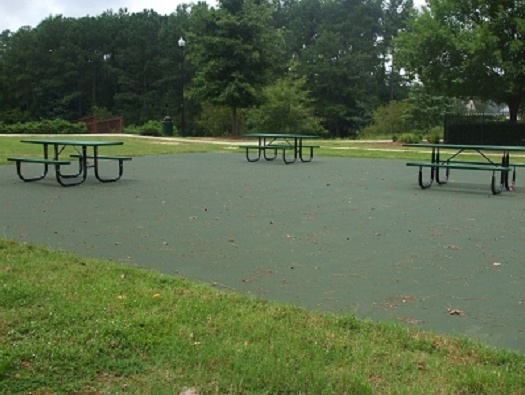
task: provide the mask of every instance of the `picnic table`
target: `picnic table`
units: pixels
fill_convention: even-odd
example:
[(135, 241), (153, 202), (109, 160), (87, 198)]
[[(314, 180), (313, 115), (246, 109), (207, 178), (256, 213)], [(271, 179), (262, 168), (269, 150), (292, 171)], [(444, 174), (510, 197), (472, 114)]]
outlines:
[[(124, 143), (119, 141), (64, 140), (59, 139), (24, 139), (20, 142), (30, 144), (37, 144), (43, 147), (43, 153), (42, 157), (7, 157), (8, 161), (16, 162), (17, 175), (22, 180), (26, 182), (41, 180), (46, 177), (50, 166), (54, 166), (55, 170), (55, 177), (57, 182), (64, 187), (74, 186), (82, 184), (87, 179), (88, 168), (93, 168), (95, 176), (99, 181), (105, 183), (118, 181), (122, 177), (123, 171), (123, 162), (131, 159), (132, 157), (99, 155), (99, 148), (102, 147), (122, 145)], [(100, 161), (118, 161), (118, 175), (113, 177), (101, 177), (99, 165)], [(22, 171), (22, 163), (29, 164), (39, 164), (43, 165), (43, 172), (38, 175), (24, 175)], [(71, 164), (71, 158), (78, 162), (78, 167), (76, 171), (72, 173), (64, 173), (63, 169)], [(66, 147), (73, 147), (73, 152), (66, 160), (59, 157), (63, 154)], [(52, 152), (49, 151), (52, 146)]]
[[(277, 156), (279, 151), (282, 151), (282, 155), (283, 161), (287, 164), (295, 163), (299, 158), (301, 162), (310, 162), (313, 157), (313, 149), (320, 147), (317, 145), (305, 145), (302, 140), (315, 139), (319, 136), (303, 134), (283, 134), (261, 133), (252, 133), (242, 136), (245, 137), (257, 139), (257, 144), (244, 145), (240, 147), (246, 149), (246, 159), (250, 162), (256, 162), (263, 156), (265, 160), (269, 161), (274, 160)], [(250, 151), (255, 151), (257, 156), (250, 156)], [(303, 150), (309, 150), (306, 156)], [(287, 151), (292, 153), (292, 155), (287, 155)]]
[[(492, 172), (491, 185), (491, 190), (494, 195), (500, 194), (504, 188), (507, 190), (514, 190), (516, 181), (516, 167), (525, 167), (525, 163), (521, 163), (511, 162), (511, 153), (520, 152), (525, 152), (525, 146), (470, 145), (456, 144), (430, 143), (402, 144), (406, 147), (427, 148), (431, 149), (430, 161), (424, 162), (407, 162), (406, 165), (419, 168), (418, 179), (419, 186), (423, 189), (429, 188), (435, 180), (438, 184), (446, 184), (448, 180), (451, 169), (461, 170), (487, 171)], [(423, 181), (423, 168), (430, 168), (430, 177), (428, 181)], [(461, 155), (465, 153), (472, 153), (480, 158), (477, 160), (472, 160)], [(490, 156), (491, 153), (502, 153), (498, 160), (493, 160)], [(509, 173), (512, 171), (513, 176), (509, 184)], [(444, 170), (444, 176), (439, 170)]]

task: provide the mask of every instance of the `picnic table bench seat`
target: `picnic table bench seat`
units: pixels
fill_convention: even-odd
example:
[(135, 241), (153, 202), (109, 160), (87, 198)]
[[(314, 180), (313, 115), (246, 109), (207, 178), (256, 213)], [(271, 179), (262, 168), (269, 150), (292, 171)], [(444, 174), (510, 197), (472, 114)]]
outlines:
[(82, 165), (83, 161), (85, 162), (87, 167), (91, 167), (95, 168), (95, 173), (98, 180), (102, 182), (114, 182), (118, 180), (122, 177), (124, 167), (122, 162), (132, 160), (132, 157), (122, 156), (97, 155), (97, 160), (105, 160), (118, 161), (118, 175), (113, 178), (102, 178), (98, 173), (98, 169), (95, 164), (90, 164), (85, 160), (89, 159), (93, 159), (96, 157), (93, 155), (87, 155), (83, 156), (82, 154), (71, 154), (69, 157), (78, 158), (79, 168), (82, 169)]
[[(273, 144), (263, 145), (252, 144), (248, 145), (243, 145), (238, 147), (246, 150), (246, 157), (249, 162), (255, 162), (259, 160), (261, 152), (263, 152), (264, 159), (268, 161), (274, 160), (277, 156), (279, 150), (282, 150), (284, 163), (289, 164), (295, 162), (295, 157), (292, 161), (286, 158), (286, 151), (294, 151), (296, 147), (292, 144)], [(303, 143), (300, 147), (299, 157), (300, 156), (302, 162), (308, 162), (312, 160), (313, 156), (313, 152), (314, 148), (319, 148), (319, 145), (304, 145)], [(303, 149), (309, 149), (309, 156), (306, 158), (303, 157)], [(250, 150), (257, 150), (257, 157), (250, 157)], [(267, 151), (273, 151), (272, 154), (267, 154)]]
[[(46, 158), (17, 157), (8, 157), (6, 160), (11, 161), (16, 163), (16, 168), (18, 177), (25, 182), (36, 181), (43, 179), (47, 175), (48, 169), (48, 165), (53, 165), (59, 167), (63, 165), (70, 165), (72, 162), (65, 160), (58, 160)], [(23, 163), (44, 164), (43, 173), (37, 176), (31, 176), (23, 175), (21, 165)]]
[[(98, 155), (97, 154), (97, 159), (106, 160), (126, 161), (132, 160), (132, 157), (120, 156), (119, 156)], [(82, 158), (82, 154), (71, 154), (70, 157), (77, 158)], [(94, 159), (94, 155), (86, 155), (85, 157), (88, 159)]]
[(496, 171), (511, 171), (511, 167), (505, 167), (501, 165), (497, 165), (495, 164), (491, 165), (486, 162), (438, 162), (407, 162), (406, 164), (407, 166), (439, 168), (466, 170)]
[[(491, 186), (491, 190), (494, 195), (502, 193), (505, 177), (503, 176), (512, 170), (512, 166), (505, 166), (483, 162), (406, 162), (407, 166), (419, 167), (418, 181), (419, 185), (422, 189), (428, 189), (433, 183), (434, 179), (434, 175), (433, 173), (434, 169), (443, 168), (447, 170), (445, 179), (442, 182), (437, 175), (436, 180), (440, 185), (446, 183), (449, 175), (448, 169), (483, 171), (492, 171)], [(428, 182), (423, 181), (423, 168), (431, 168), (432, 170), (431, 176)], [(500, 182), (496, 182), (496, 172), (501, 172)]]
[(264, 150), (269, 149), (292, 149), (295, 147), (291, 144), (269, 144), (264, 146), (260, 146), (256, 144), (246, 144), (244, 145), (240, 145), (239, 148), (258, 149)]
[(46, 158), (39, 158), (19, 157), (8, 157), (7, 159), (8, 161), (12, 161), (18, 163), (38, 163), (52, 165), (67, 165), (71, 164), (71, 162), (66, 160), (58, 160)]
[[(271, 144), (263, 146), (264, 145), (252, 145), (244, 145), (239, 147), (246, 149), (246, 157), (249, 162), (255, 162), (259, 160), (262, 151), (265, 160), (269, 161), (274, 160), (277, 156), (279, 150), (283, 150), (283, 158), (286, 164), (289, 162), (285, 159), (287, 150), (294, 150), (294, 146), (290, 144)], [(253, 157), (250, 157), (250, 150), (257, 150), (257, 156)], [(271, 151), (273, 154), (267, 154), (267, 151)]]

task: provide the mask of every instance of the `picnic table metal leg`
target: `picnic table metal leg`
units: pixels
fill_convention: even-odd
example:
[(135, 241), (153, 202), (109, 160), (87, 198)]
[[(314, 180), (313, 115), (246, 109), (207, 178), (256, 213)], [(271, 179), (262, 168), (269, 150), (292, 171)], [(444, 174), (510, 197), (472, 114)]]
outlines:
[(303, 147), (301, 147), (299, 153), (301, 162), (311, 162), (313, 158), (313, 151), (314, 147), (308, 147), (310, 152), (308, 158), (305, 158), (303, 155)]
[(78, 162), (78, 170), (76, 173), (72, 174), (63, 174), (61, 171), (61, 178), (76, 178), (82, 175), (84, 168), (85, 164), (87, 167), (87, 162), (83, 161), (81, 157), (79, 157)]
[(294, 148), (289, 148), (292, 149), (294, 152), (294, 154), (291, 160), (287, 158), (286, 151), (287, 153), (287, 148), (284, 147), (282, 148), (283, 152), (283, 160), (285, 163), (286, 164), (291, 164), (296, 162), (297, 156), (297, 151), (294, 146)]
[(514, 191), (515, 190), (516, 178), (516, 166), (513, 166), (512, 181), (510, 187), (510, 189)]
[(255, 149), (257, 150), (257, 157), (253, 158), (254, 157), (250, 157), (249, 152), (251, 148), (250, 147), (246, 147), (246, 158), (248, 162), (255, 162), (259, 160), (261, 155), (261, 149), (259, 148)]
[[(439, 168), (435, 167), (430, 167), (430, 178), (428, 182), (423, 181), (423, 167), (419, 165), (418, 179), (418, 183), (421, 188), (424, 189), (431, 187), (435, 179), (439, 183)], [(433, 146), (431, 156), (431, 163), (439, 163), (439, 150), (435, 151), (437, 149)]]
[[(76, 173), (72, 174), (63, 174), (60, 170), (60, 176), (62, 179), (73, 178), (77, 178), (82, 175), (83, 171), (83, 167), (86, 163), (82, 161), (80, 157), (79, 156), (78, 170)], [(59, 156), (61, 152), (64, 148), (60, 149), (58, 145), (54, 145), (54, 158), (55, 160), (59, 160)], [(72, 185), (76, 185), (78, 184), (74, 184)]]
[(293, 151), (293, 159), (288, 159), (286, 155), (287, 148), (284, 148), (283, 146), (283, 160), (286, 164), (290, 164), (295, 163), (298, 157), (299, 146), (298, 143), (299, 138), (295, 137), (293, 146), (289, 149), (292, 149)]
[[(55, 165), (55, 177), (58, 183), (63, 186), (66, 187), (74, 186), (82, 184), (86, 180), (87, 176), (87, 160), (86, 158), (87, 154), (86, 150), (86, 146), (82, 146), (82, 154), (80, 159), (79, 157), (79, 170), (76, 175), (68, 174), (62, 174), (60, 169), (60, 165)], [(58, 144), (54, 144), (54, 149), (55, 159), (57, 160), (60, 153)], [(77, 179), (77, 181), (64, 182), (64, 179)]]
[[(257, 148), (251, 147), (246, 146), (246, 158), (248, 162), (255, 162), (261, 159), (261, 152), (265, 152), (263, 154), (266, 160), (272, 160), (272, 158), (267, 158), (265, 149), (266, 143), (266, 139), (262, 137), (258, 137), (258, 141)], [(257, 157), (250, 157), (250, 150), (252, 149), (256, 149), (257, 153)]]
[(423, 169), (421, 165), (419, 168), (418, 178), (418, 182), (419, 186), (423, 189), (426, 189), (433, 185), (434, 177), (434, 170), (437, 169), (432, 167), (430, 170), (430, 178), (428, 182), (424, 182), (423, 179)]
[(118, 176), (111, 178), (104, 178), (100, 176), (99, 171), (98, 147), (94, 146), (93, 149), (94, 153), (93, 158), (94, 156), (94, 163), (93, 167), (94, 167), (95, 176), (99, 181), (104, 183), (115, 182), (119, 180), (122, 177), (123, 173), (123, 163), (124, 159), (118, 159), (119, 164), (118, 167)]
[(311, 162), (311, 161), (313, 158), (313, 146), (310, 146), (309, 149), (310, 150), (308, 158), (303, 157), (303, 148), (302, 139), (300, 139), (299, 144), (299, 156), (301, 161), (304, 162)]
[[(438, 184), (442, 185), (447, 183), (449, 177), (450, 169), (447, 168), (445, 171), (445, 177), (443, 180), (440, 176), (440, 170), (439, 168), (435, 168), (435, 179)], [(432, 151), (432, 162), (436, 163), (440, 163), (440, 153), (439, 148), (433, 148)], [(434, 175), (432, 175), (432, 179), (434, 179)]]
[[(274, 144), (275, 138), (271, 138), (269, 142), (267, 141), (266, 137), (259, 138), (259, 142), (258, 144), (260, 148), (260, 151), (263, 151), (263, 155), (266, 161), (271, 161), (277, 158), (278, 153), (278, 149), (276, 148), (272, 148), (271, 146), (273, 142)], [(267, 150), (273, 150), (273, 156), (268, 156), (267, 154)]]
[(16, 161), (16, 168), (18, 177), (22, 180), (26, 182), (28, 182), (37, 181), (42, 179), (45, 178), (48, 172), (48, 164), (43, 164), (44, 167), (43, 172), (41, 175), (33, 177), (28, 177), (23, 175), (22, 172), (21, 163), (20, 161)]
[[(18, 177), (22, 180), (26, 182), (38, 181), (46, 177), (47, 174), (49, 169), (49, 165), (46, 163), (43, 164), (44, 167), (41, 175), (32, 177), (28, 177), (23, 175), (22, 172), (21, 162), (20, 161), (16, 161), (16, 168)], [(43, 153), (44, 159), (49, 159), (48, 150), (48, 145), (44, 143), (43, 148)]]
[(496, 185), (496, 174), (495, 170), (492, 175), (491, 186), (491, 190), (493, 194), (493, 195), (497, 195), (501, 193), (505, 184), (504, 178), (505, 176), (504, 174), (505, 172), (508, 178), (508, 172), (506, 171), (501, 171), (500, 180), (500, 181), (499, 185)]
[[(508, 172), (502, 172), (501, 175), (501, 184), (504, 185), (505, 189), (508, 190), (514, 189), (515, 175), (515, 168), (514, 168), (512, 185), (512, 189), (509, 183), (509, 176)], [(509, 152), (504, 152), (502, 157), (502, 161), (501, 163), (503, 167), (509, 167), (510, 165), (510, 156)]]
[(267, 155), (267, 151), (272, 149), (270, 146), (267, 146), (263, 149), (261, 150), (265, 151), (263, 153), (265, 160), (270, 161), (276, 159), (278, 152), (277, 153), (277, 148), (273, 148), (273, 157), (272, 155), (271, 157)]

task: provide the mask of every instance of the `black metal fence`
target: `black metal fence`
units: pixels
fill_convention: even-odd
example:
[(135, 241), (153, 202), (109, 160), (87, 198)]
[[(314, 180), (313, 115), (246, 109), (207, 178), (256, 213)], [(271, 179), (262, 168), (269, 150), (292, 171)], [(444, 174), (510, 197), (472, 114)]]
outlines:
[(511, 123), (505, 114), (487, 114), (469, 113), (467, 114), (448, 114), (445, 116), (444, 139), (444, 143), (459, 144), (504, 145), (512, 146), (525, 145), (525, 123), (519, 121), (516, 123)]

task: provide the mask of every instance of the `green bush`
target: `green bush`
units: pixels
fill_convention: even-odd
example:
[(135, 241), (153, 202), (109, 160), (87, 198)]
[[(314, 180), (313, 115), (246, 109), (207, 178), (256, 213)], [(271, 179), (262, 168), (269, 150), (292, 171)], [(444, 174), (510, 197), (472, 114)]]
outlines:
[[(138, 125), (132, 124), (125, 127), (125, 133), (134, 135), (155, 136), (162, 136), (162, 121), (149, 121), (142, 125)], [(176, 135), (177, 130), (174, 125), (174, 132)]]
[[(202, 104), (202, 111), (199, 118), (196, 122), (197, 127), (199, 128), (204, 136), (222, 136), (227, 135), (230, 133), (232, 125), (231, 114), (231, 109), (227, 107), (214, 105), (210, 103), (206, 102)], [(239, 109), (237, 114), (239, 119), (240, 125), (239, 124), (241, 131), (244, 127), (243, 120), (244, 113), (244, 109)]]
[(160, 121), (154, 121), (152, 120), (147, 122), (141, 126), (137, 128), (139, 132), (140, 135), (151, 136), (161, 136), (162, 134), (162, 122)]
[(376, 109), (373, 114), (373, 122), (369, 125), (360, 131), (360, 137), (374, 139), (387, 136), (393, 136), (394, 141), (398, 139), (399, 135), (411, 129), (411, 125), (405, 119), (404, 114), (408, 111), (410, 104), (405, 101), (393, 101), (385, 105), (381, 106)]
[(402, 134), (395, 135), (393, 140), (396, 141), (403, 143), (417, 143), (421, 142), (422, 138), (422, 135), (415, 133), (400, 133)]
[(433, 127), (430, 132), (427, 136), (427, 141), (431, 143), (439, 143), (443, 138), (443, 128), (441, 127)]
[(271, 85), (265, 87), (263, 91), (263, 101), (259, 106), (248, 109), (246, 116), (246, 122), (247, 128), (250, 132), (269, 133), (296, 133), (321, 135), (326, 132), (322, 126), (322, 120), (315, 115), (313, 100), (310, 96), (309, 92), (306, 88), (306, 80), (289, 77), (285, 77), (278, 80)]
[(124, 133), (134, 135), (140, 135), (141, 130), (139, 126), (132, 124), (124, 127)]
[(85, 123), (73, 123), (60, 119), (56, 119), (52, 120), (48, 120), (9, 124), (10, 125), (0, 124), (0, 133), (9, 134), (77, 134), (88, 133)]

